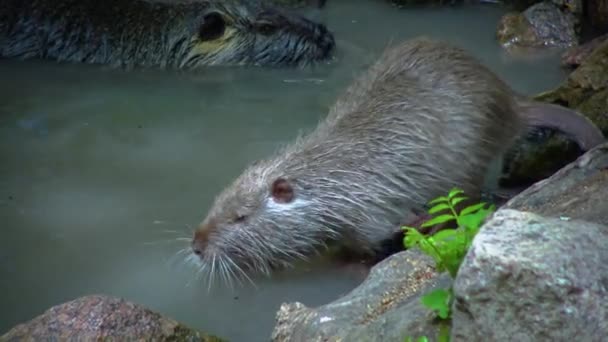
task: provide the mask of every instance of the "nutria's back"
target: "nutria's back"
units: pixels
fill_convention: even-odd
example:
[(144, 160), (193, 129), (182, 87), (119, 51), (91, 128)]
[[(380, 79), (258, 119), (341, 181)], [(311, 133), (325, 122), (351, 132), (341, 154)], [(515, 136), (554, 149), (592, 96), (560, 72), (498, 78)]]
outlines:
[(479, 173), (484, 172), (489, 161), (506, 148), (523, 126), (522, 118), (517, 114), (512, 89), (492, 72), (463, 50), (443, 42), (423, 37), (411, 40), (386, 51), (373, 66), (353, 83), (337, 101), (326, 118), (313, 133), (292, 148), (293, 152), (280, 154), (278, 158), (283, 160), (279, 169), (293, 169), (300, 163), (298, 156), (310, 157), (312, 151), (331, 150), (333, 155), (323, 163), (307, 164), (300, 177), (305, 177), (311, 167), (327, 170), (337, 163), (356, 165), (369, 176), (384, 178), (385, 171), (402, 170), (405, 176), (416, 180), (403, 183), (416, 201), (429, 199), (419, 191), (435, 186), (439, 192), (445, 192), (451, 183), (475, 191), (479, 184)]
[(429, 200), (457, 185), (473, 195), (481, 188), (484, 175), (492, 159), (505, 149), (516, 135), (522, 123), (514, 108), (514, 100), (510, 88), (482, 65), (459, 48), (426, 37), (407, 41), (386, 51), (375, 64), (349, 87), (314, 131), (278, 152), (274, 157), (255, 163), (220, 194), (195, 235), (193, 249), (207, 266), (212, 259), (233, 261), (241, 269), (268, 270), (269, 266), (289, 264), (293, 259), (309, 255), (319, 247), (331, 242), (359, 251), (373, 251), (394, 232), (410, 210), (421, 207)]

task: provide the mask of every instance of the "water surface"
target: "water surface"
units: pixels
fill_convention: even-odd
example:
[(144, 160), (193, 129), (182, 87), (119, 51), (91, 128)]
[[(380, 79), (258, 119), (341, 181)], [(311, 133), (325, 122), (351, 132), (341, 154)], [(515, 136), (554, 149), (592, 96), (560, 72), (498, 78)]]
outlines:
[(316, 270), (259, 282), (257, 287), (221, 288), (208, 294), (206, 283), (194, 277), (195, 270), (180, 263), (175, 254), (187, 242), (181, 241), (204, 216), (214, 196), (251, 161), (268, 154), (280, 145), (292, 139), (300, 130), (310, 130), (325, 113), (340, 90), (390, 43), (421, 34), (445, 38), (466, 47), (520, 92), (531, 93), (547, 89), (563, 79), (556, 56), (535, 60), (513, 60), (503, 54), (494, 40), (495, 25), (504, 10), (493, 6), (433, 9), (397, 10), (382, 1), (332, 1), (319, 16), (335, 33), (339, 50), (335, 62), (310, 70), (287, 70), (218, 68), (198, 73), (147, 71), (128, 72), (93, 66), (59, 65), (55, 63), (0, 61), (0, 218), (3, 226), (0, 241), (0, 333), (56, 304), (90, 293), (107, 293), (132, 300), (200, 329), (237, 341), (267, 341), (280, 303), (297, 300), (313, 307), (329, 301), (355, 287), (359, 279), (348, 274)]

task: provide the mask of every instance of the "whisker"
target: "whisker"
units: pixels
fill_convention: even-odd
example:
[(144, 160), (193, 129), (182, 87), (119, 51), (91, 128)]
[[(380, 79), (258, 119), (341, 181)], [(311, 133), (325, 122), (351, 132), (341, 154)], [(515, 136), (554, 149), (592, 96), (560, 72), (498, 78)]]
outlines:
[(220, 270), (221, 270), (222, 278), (223, 279), (225, 283), (227, 283), (230, 289), (232, 290), (234, 289), (233, 282), (227, 270), (227, 265), (225, 264), (224, 257), (221, 257), (219, 260)]
[(212, 260), (211, 264), (211, 268), (209, 277), (208, 294), (211, 290), (211, 286), (213, 281), (215, 277), (215, 270), (216, 258), (216, 254), (214, 254)]
[(242, 268), (235, 263), (234, 262), (230, 257), (227, 257), (227, 261), (230, 262), (234, 269), (235, 269), (245, 278), (257, 289), (257, 286), (253, 281)]

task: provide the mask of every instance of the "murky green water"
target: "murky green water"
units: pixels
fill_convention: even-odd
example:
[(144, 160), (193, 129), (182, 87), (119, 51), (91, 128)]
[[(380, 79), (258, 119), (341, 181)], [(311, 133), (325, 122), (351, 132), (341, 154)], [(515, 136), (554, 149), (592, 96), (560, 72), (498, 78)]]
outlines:
[(382, 1), (332, 1), (320, 16), (335, 33), (339, 49), (337, 62), (313, 70), (215, 69), (195, 74), (147, 71), (125, 72), (96, 67), (34, 62), (0, 61), (0, 223), (0, 333), (56, 304), (90, 293), (112, 294), (136, 301), (192, 326), (237, 341), (267, 341), (280, 303), (296, 300), (312, 306), (323, 304), (350, 290), (358, 281), (357, 277), (333, 272), (315, 271), (259, 282), (257, 288), (220, 289), (208, 294), (206, 284), (196, 280), (193, 269), (182, 264), (174, 254), (188, 242), (178, 239), (190, 236), (190, 231), (203, 217), (214, 196), (251, 161), (269, 153), (279, 145), (293, 138), (299, 130), (312, 128), (325, 113), (339, 91), (390, 42), (422, 34), (446, 38), (469, 49), (518, 90), (528, 94), (551, 87), (564, 78), (556, 56), (535, 60), (512, 60), (501, 52), (494, 39), (495, 26), (503, 10), (492, 6), (397, 11)]

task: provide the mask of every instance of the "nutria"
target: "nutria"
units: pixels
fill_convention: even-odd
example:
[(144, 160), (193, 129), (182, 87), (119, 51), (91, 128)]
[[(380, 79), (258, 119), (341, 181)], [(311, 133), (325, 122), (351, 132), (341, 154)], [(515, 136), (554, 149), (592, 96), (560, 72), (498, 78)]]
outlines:
[(322, 25), (290, 12), (285, 12), (255, 0), (230, 1), (224, 0), (185, 2), (151, 2), (143, 0), (28, 0), (1, 0), (0, 5), (0, 56), (8, 58), (41, 58), (59, 61), (102, 64), (125, 67), (152, 67), (185, 69), (213, 65), (258, 65), (279, 67), (304, 66), (330, 58), (335, 45), (333, 35)]
[(202, 262), (202, 267), (230, 273), (269, 272), (318, 253), (326, 247), (335, 247), (362, 255), (379, 253), (386, 242), (390, 240), (406, 216), (421, 210), (428, 201), (457, 185), (469, 194), (479, 193), (490, 162), (504, 153), (517, 136), (526, 132), (526, 126), (543, 126), (562, 129), (587, 149), (605, 140), (602, 133), (587, 119), (565, 108), (529, 102), (515, 93), (496, 75), (463, 50), (446, 42), (425, 37), (418, 37), (386, 50), (376, 63), (353, 83), (337, 101), (325, 119), (309, 134), (302, 136), (270, 158), (256, 162), (248, 168), (216, 198), (212, 207), (194, 234), (192, 249)]

